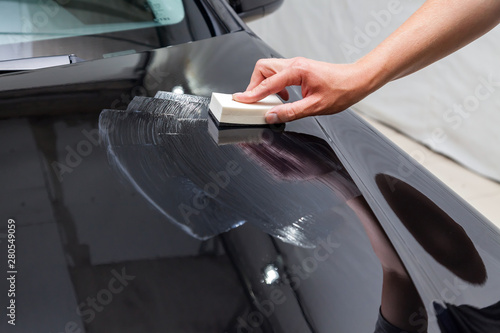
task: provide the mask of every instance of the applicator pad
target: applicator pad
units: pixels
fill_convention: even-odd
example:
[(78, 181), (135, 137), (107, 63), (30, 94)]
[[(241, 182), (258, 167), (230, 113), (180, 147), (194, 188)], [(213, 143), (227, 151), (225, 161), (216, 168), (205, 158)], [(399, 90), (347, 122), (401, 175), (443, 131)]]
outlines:
[(255, 103), (251, 104), (242, 103), (232, 100), (232, 94), (212, 93), (212, 95), (209, 107), (210, 112), (219, 125), (230, 124), (255, 125), (262, 125), (266, 124), (265, 117), (266, 112), (273, 107), (284, 103), (275, 95), (271, 95)]

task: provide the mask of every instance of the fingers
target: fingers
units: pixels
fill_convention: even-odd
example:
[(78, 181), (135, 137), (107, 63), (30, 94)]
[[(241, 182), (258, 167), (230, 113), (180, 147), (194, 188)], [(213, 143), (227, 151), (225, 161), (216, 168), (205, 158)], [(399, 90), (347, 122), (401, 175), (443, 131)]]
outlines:
[[(287, 82), (290, 79), (283, 75), (286, 68), (289, 67), (290, 59), (262, 59), (257, 62), (255, 67), (249, 84), (245, 92), (233, 94), (233, 99), (236, 101), (246, 103), (254, 103), (271, 94), (276, 93), (285, 100), (288, 100), (289, 96), (286, 90)], [(287, 71), (289, 76), (291, 71)]]
[(256, 64), (246, 91), (252, 90), (261, 83), (265, 79), (274, 75), (283, 70), (289, 63), (289, 59), (279, 59), (272, 58), (268, 59), (260, 59)]
[(240, 102), (247, 103), (254, 103), (272, 94), (278, 93), (287, 100), (288, 94), (285, 89), (288, 86), (300, 84), (300, 79), (295, 71), (287, 68), (272, 76), (265, 79), (261, 83), (251, 90), (243, 93), (237, 93), (233, 95), (233, 99)]
[(288, 101), (289, 97), (289, 94), (287, 90), (285, 89), (281, 90), (281, 91), (277, 93), (283, 100)]
[(272, 94), (278, 94), (283, 100), (289, 100), (289, 94), (285, 87), (295, 85), (299, 85), (303, 88), (302, 93), (305, 98), (297, 102), (284, 104), (275, 107), (266, 114), (266, 122), (270, 124), (283, 123), (320, 113), (325, 106), (324, 97), (319, 98), (320, 94), (314, 93), (315, 97), (310, 96), (312, 91), (322, 91), (313, 85), (317, 81), (311, 73), (317, 72), (318, 67), (316, 63), (310, 60), (303, 58), (295, 58), (291, 59), (267, 59), (259, 60), (254, 69), (250, 82), (245, 92), (232, 94), (235, 101), (246, 103), (254, 103)]
[(283, 123), (302, 118), (313, 114), (310, 110), (310, 103), (307, 98), (293, 103), (287, 103), (273, 108), (265, 114), (267, 124), (272, 124)]
[[(261, 71), (259, 67), (255, 66), (254, 70), (251, 77), (250, 82), (245, 91), (249, 91), (253, 89), (257, 86), (264, 80), (271, 75), (265, 76), (264, 75)], [(274, 75), (275, 73), (271, 74)]]

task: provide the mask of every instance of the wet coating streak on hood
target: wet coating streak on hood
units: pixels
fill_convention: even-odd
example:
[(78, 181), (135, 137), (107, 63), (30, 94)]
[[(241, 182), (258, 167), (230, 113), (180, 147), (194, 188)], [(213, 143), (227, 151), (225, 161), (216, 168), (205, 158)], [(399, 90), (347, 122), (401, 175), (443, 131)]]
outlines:
[[(359, 134), (365, 127), (351, 128), (341, 120), (354, 115), (348, 113), (336, 118), (305, 119), (287, 124), (286, 128), (259, 128), (245, 141), (244, 135), (228, 144), (217, 145), (207, 110), (208, 98), (159, 92), (156, 98), (136, 98), (125, 111), (104, 110), (100, 118), (100, 130), (105, 140), (111, 161), (150, 202), (172, 221), (196, 238), (205, 239), (249, 222), (267, 233), (291, 244), (312, 248), (319, 237), (330, 233), (335, 221), (346, 220), (346, 216), (335, 213), (337, 208), (349, 206), (362, 218), (351, 200), (360, 195), (358, 188), (335, 155), (334, 150), (346, 163), (402, 259), (416, 284), (428, 313), (432, 313), (435, 302), (446, 303), (463, 300), (469, 304), (482, 307), (495, 303), (500, 295), (483, 294), (483, 286), (500, 285), (498, 273), (492, 278), (489, 270), (499, 271), (498, 259), (482, 251), (481, 246), (499, 246), (495, 236), (486, 236), (479, 244), (473, 240), (483, 233), (471, 227), (489, 225), (459, 199), (400, 153), (387, 152), (384, 156), (400, 156), (399, 160), (392, 161), (382, 157), (388, 146), (370, 132)], [(383, 265), (385, 260), (377, 248), (377, 241), (372, 244)], [(401, 160), (405, 161), (405, 168), (413, 172), (401, 174)], [(436, 322), (430, 321), (429, 330), (436, 330)], [(164, 188), (175, 189), (175, 193), (167, 193)], [(428, 276), (429, 272), (439, 272), (439, 276)], [(350, 140), (349, 135), (356, 135), (357, 140)], [(350, 147), (348, 142), (356, 142), (356, 146)], [(371, 167), (363, 170), (367, 162)], [(423, 284), (421, 279), (431, 279)]]
[[(316, 239), (330, 232), (332, 209), (360, 193), (328, 145), (321, 139), (302, 133), (288, 131), (282, 132), (266, 129), (261, 142), (231, 144), (219, 146), (213, 141), (208, 132), (208, 98), (161, 93), (155, 98), (135, 98), (126, 111), (104, 110), (100, 117), (100, 130), (107, 146), (111, 163), (158, 209), (173, 222), (195, 237), (202, 239), (211, 237), (247, 222), (256, 225), (264, 231), (287, 242), (305, 247), (314, 247)], [(176, 189), (174, 194), (163, 189)], [(307, 126), (314, 125), (314, 121), (308, 121)]]

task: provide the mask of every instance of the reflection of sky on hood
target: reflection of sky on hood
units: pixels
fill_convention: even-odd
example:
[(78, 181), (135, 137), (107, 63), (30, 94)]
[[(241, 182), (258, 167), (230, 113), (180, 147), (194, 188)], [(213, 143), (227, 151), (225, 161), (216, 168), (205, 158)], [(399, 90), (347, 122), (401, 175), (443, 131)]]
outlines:
[[(313, 247), (316, 239), (328, 233), (336, 219), (344, 218), (333, 211), (345, 202), (346, 198), (358, 195), (358, 191), (327, 144), (320, 139), (304, 134), (268, 130), (261, 143), (243, 143), (237, 144), (217, 145), (208, 132), (207, 106), (210, 99), (186, 95), (162, 94), (169, 99), (137, 98), (129, 105), (128, 111), (104, 110), (100, 118), (100, 130), (107, 146), (110, 163), (154, 206), (172, 221), (194, 237), (204, 239), (211, 237), (247, 222), (256, 225), (262, 230), (287, 242), (306, 247)], [(304, 122), (310, 127), (315, 122)]]

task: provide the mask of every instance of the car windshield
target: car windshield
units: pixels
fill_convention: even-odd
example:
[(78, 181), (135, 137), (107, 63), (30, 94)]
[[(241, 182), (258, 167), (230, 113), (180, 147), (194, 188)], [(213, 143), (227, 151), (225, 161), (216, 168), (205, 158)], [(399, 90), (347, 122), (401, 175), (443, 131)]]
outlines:
[(149, 49), (183, 43), (213, 36), (225, 32), (212, 26), (207, 19), (209, 14), (201, 1), (189, 0), (110, 0), (106, 1), (92, 0), (28, 0), (14, 1), (0, 1), (0, 12), (2, 16), (0, 23), (0, 60), (6, 60), (35, 57), (74, 54), (83, 59), (88, 60), (137, 52)]

